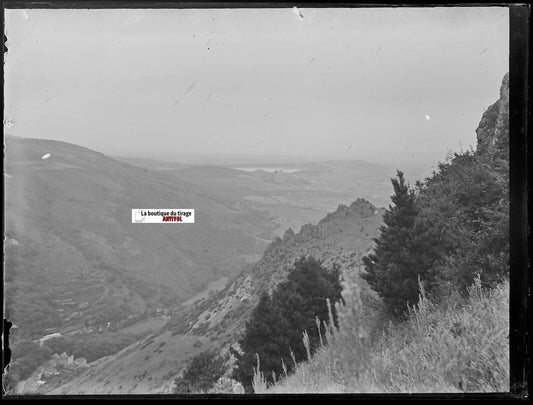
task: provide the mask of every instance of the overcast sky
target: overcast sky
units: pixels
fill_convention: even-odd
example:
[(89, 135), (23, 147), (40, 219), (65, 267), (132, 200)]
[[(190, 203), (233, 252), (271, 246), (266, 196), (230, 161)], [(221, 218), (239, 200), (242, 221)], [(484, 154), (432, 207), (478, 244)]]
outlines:
[(398, 164), (413, 162), (432, 163), (445, 158), (446, 153), (476, 144), (475, 131), (484, 110), (498, 98), (501, 81), (508, 68), (508, 8), (483, 8), (279, 9), (184, 10), (6, 10), (6, 34), (8, 38), (5, 71), (5, 118), (9, 121), (6, 133), (19, 136), (62, 140), (114, 155), (154, 155), (164, 153), (251, 154), (294, 155), (311, 159), (355, 159)]

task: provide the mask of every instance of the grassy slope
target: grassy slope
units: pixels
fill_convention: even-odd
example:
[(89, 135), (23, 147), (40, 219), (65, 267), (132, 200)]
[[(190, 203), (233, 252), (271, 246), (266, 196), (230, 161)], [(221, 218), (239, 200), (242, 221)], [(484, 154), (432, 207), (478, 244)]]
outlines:
[(340, 392), (363, 393), (464, 392), (507, 392), (509, 388), (509, 316), (509, 287), (507, 282), (492, 290), (483, 290), (477, 282), (470, 289), (468, 298), (464, 299), (455, 296), (438, 306), (423, 298), (417, 309), (411, 311), (407, 320), (396, 324), (390, 323), (377, 339), (371, 339), (371, 328), (368, 321), (360, 316), (365, 311), (357, 287), (352, 285), (345, 297), (348, 305), (339, 309), (341, 318), (341, 329), (336, 332), (329, 345), (321, 348), (309, 361), (298, 365), (296, 372), (267, 389), (260, 376), (256, 376), (256, 393), (325, 393)]

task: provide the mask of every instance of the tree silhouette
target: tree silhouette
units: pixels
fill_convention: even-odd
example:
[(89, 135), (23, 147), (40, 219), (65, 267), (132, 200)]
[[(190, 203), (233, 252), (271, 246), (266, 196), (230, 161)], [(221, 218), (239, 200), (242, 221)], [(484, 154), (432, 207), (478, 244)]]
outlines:
[(421, 241), (415, 231), (415, 220), (418, 212), (416, 192), (405, 181), (403, 172), (397, 170), (397, 178), (391, 179), (394, 191), (391, 199), (393, 204), (389, 206), (383, 217), (384, 224), (380, 229), (381, 233), (379, 237), (375, 239), (376, 246), (373, 253), (363, 258), (364, 267), (366, 272), (361, 275), (382, 298), (390, 313), (396, 316), (400, 315), (407, 309), (407, 305), (413, 305), (418, 302), (418, 277), (427, 273), (427, 269), (419, 259), (419, 254), (421, 250)]
[[(244, 387), (246, 392), (251, 392), (254, 369), (257, 365), (257, 355), (260, 360), (260, 369), (270, 383), (277, 376), (284, 376), (283, 363), (289, 373), (294, 368), (293, 355), (295, 362), (306, 360), (306, 349), (302, 340), (302, 333), (307, 330), (312, 354), (319, 345), (320, 337), (315, 321), (317, 317), (321, 320), (328, 320), (327, 298), (333, 304), (342, 299), (338, 267), (328, 270), (322, 266), (320, 262), (311, 257), (302, 257), (294, 266), (285, 282), (279, 284), (271, 296), (266, 293), (262, 295), (249, 320), (243, 338), (239, 341), (242, 354), (236, 354), (237, 360), (233, 375)], [(332, 304), (332, 315), (336, 324), (336, 312)], [(325, 329), (323, 325), (321, 333), (325, 338)]]

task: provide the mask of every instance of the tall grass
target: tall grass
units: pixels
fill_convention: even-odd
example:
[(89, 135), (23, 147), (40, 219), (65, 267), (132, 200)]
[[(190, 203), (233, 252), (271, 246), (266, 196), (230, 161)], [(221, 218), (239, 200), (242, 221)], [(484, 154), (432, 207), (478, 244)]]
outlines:
[(327, 345), (322, 345), (308, 362), (298, 364), (294, 373), (268, 388), (264, 380), (254, 380), (255, 393), (311, 393), (354, 392), (358, 393), (471, 392), (509, 392), (509, 346), (508, 342), (509, 322), (509, 284), (505, 282), (491, 290), (483, 289), (478, 278), (468, 291), (468, 297), (458, 301), (456, 294), (452, 300), (437, 304), (430, 301), (422, 291), (419, 304), (410, 310), (405, 321), (387, 323), (385, 328), (377, 328), (379, 312), (369, 318), (365, 312), (369, 309), (362, 303), (359, 282), (352, 282), (343, 293), (346, 305), (338, 305), (339, 329), (328, 329)]

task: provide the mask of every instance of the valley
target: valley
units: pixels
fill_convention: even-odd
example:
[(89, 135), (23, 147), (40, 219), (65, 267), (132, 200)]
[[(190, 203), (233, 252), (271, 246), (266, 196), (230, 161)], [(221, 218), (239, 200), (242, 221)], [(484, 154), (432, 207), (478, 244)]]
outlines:
[(360, 257), (373, 248), (373, 239), (378, 233), (383, 210), (360, 198), (349, 206), (340, 205), (336, 211), (328, 215), (315, 225), (305, 225), (298, 234), (289, 229), (282, 238), (276, 238), (265, 251), (260, 261), (247, 267), (225, 284), (224, 288), (195, 300), (187, 306), (172, 311), (168, 323), (115, 354), (102, 358), (90, 364), (76, 376), (43, 384), (38, 391), (49, 394), (80, 394), (87, 393), (108, 394), (131, 393), (172, 393), (174, 379), (192, 357), (206, 350), (214, 350), (225, 353), (234, 345), (262, 291), (268, 291), (285, 278), (288, 269), (301, 255), (312, 254), (330, 268), (335, 262), (345, 272), (358, 272)]
[[(12, 334), (14, 343), (35, 340), (58, 333), (68, 341), (113, 339), (119, 346), (132, 339), (143, 339), (148, 335), (172, 329), (171, 340), (189, 342), (188, 336), (203, 337), (207, 316), (218, 319), (222, 313), (195, 313), (228, 289), (226, 283), (261, 260), (266, 248), (287, 233), (287, 229), (305, 230), (308, 223), (317, 223), (340, 204), (349, 204), (361, 195), (382, 206), (390, 192), (391, 168), (358, 161), (349, 162), (335, 161), (253, 166), (216, 166), (155, 161), (146, 159), (110, 158), (100, 153), (62, 142), (8, 137), (6, 141), (6, 313), (16, 326)], [(130, 212), (133, 207), (165, 207), (196, 208), (196, 224), (187, 228), (179, 225), (163, 227), (131, 224)], [(237, 326), (224, 332), (225, 325), (214, 324), (206, 329), (217, 328), (217, 334), (206, 340), (221, 347), (220, 336), (234, 336)], [(200, 320), (175, 328), (183, 315), (191, 320), (198, 315)], [(231, 305), (237, 309), (244, 299)], [(51, 388), (45, 383), (39, 390)]]

